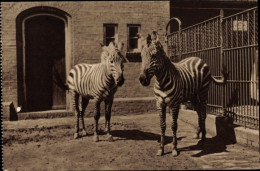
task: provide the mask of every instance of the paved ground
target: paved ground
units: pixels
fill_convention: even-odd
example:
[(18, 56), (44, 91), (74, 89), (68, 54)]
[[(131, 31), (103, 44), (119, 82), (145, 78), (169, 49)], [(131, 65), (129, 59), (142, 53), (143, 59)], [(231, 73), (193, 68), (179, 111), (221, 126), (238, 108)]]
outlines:
[[(159, 125), (159, 118), (157, 114), (145, 114), (141, 115), (117, 116), (112, 116), (112, 134), (114, 137), (115, 142), (107, 142), (104, 133), (100, 138), (101, 141), (96, 143), (92, 141), (94, 118), (86, 118), (87, 129), (88, 135), (75, 140), (73, 138), (74, 118), (64, 118), (29, 120), (24, 120), (13, 122), (4, 121), (3, 130), (4, 169), (11, 170), (104, 170), (138, 170), (154, 170), (205, 169), (260, 169), (259, 154), (259, 150), (252, 149), (236, 144), (231, 144), (221, 139), (207, 135), (207, 139), (204, 148), (197, 145), (198, 140), (191, 139), (195, 130), (192, 126), (182, 121), (180, 115), (178, 122), (178, 138), (179, 156), (175, 158), (171, 156), (171, 137), (172, 135), (170, 127), (171, 118), (167, 113), (167, 129), (166, 133), (167, 139), (164, 156), (159, 157), (155, 155), (159, 145), (158, 143), (160, 130)], [(104, 117), (102, 116), (100, 120), (100, 129), (104, 130)]]

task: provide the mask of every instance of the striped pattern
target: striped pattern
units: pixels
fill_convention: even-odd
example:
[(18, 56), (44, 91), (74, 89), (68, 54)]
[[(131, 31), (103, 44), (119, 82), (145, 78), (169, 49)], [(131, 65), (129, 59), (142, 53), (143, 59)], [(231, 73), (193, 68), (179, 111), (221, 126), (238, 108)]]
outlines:
[[(124, 58), (121, 53), (121, 49), (118, 48), (116, 44), (110, 43), (109, 47), (103, 47), (103, 51), (101, 57), (101, 63), (95, 64), (89, 64), (83, 63), (75, 65), (70, 71), (67, 80), (68, 87), (72, 98), (72, 102), (75, 112), (76, 120), (76, 124), (74, 138), (79, 138), (79, 119), (82, 122), (83, 134), (86, 134), (85, 126), (84, 121), (84, 112), (87, 106), (90, 99), (93, 99), (95, 104), (94, 118), (95, 120), (94, 141), (98, 141), (98, 121), (100, 117), (100, 104), (103, 100), (105, 103), (106, 130), (110, 141), (113, 138), (110, 134), (110, 126), (111, 110), (113, 102), (114, 95), (117, 91), (117, 87), (122, 85), (124, 83), (123, 70), (123, 64)], [(81, 96), (82, 97), (81, 104), (79, 100)]]
[(206, 107), (210, 82), (213, 81), (218, 84), (222, 84), (227, 80), (217, 80), (212, 77), (210, 71), (209, 66), (198, 57), (193, 57), (187, 58), (177, 63), (172, 63), (166, 55), (161, 44), (158, 40), (157, 32), (154, 32), (147, 37), (147, 43), (144, 47), (141, 54), (142, 56), (142, 65), (140, 77), (139, 79), (142, 85), (148, 86), (152, 77), (155, 76), (154, 92), (156, 99), (157, 108), (160, 116), (161, 138), (161, 143), (157, 155), (163, 155), (164, 151), (164, 141), (166, 125), (165, 118), (166, 120), (166, 106), (169, 106), (172, 112), (172, 117), (173, 121), (171, 126), (173, 133), (173, 148), (172, 152), (173, 156), (177, 156), (177, 139), (176, 134), (178, 125), (177, 122), (180, 104), (184, 102), (191, 101), (198, 114), (198, 127), (195, 138), (199, 138), (199, 134), (202, 133), (202, 143), (205, 139), (206, 131), (205, 129)]

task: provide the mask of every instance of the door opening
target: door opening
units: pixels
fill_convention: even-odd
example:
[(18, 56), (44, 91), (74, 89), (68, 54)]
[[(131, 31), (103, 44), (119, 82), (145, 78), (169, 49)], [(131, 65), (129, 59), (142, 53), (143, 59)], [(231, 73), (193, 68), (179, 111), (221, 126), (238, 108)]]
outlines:
[(54, 82), (54, 75), (55, 69), (64, 83), (66, 79), (65, 62), (65, 25), (64, 21), (56, 17), (48, 15), (39, 15), (28, 18), (24, 23), (24, 42), (25, 46), (24, 50), (25, 86), (26, 105), (27, 111), (36, 111), (56, 109), (66, 109), (66, 92), (58, 87)]

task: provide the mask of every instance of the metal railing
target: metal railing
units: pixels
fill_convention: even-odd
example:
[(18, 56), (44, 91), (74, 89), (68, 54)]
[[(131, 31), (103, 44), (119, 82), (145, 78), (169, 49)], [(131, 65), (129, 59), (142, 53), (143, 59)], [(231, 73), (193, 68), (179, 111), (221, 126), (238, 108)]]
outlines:
[(235, 123), (253, 128), (259, 128), (259, 113), (258, 78), (258, 9), (256, 7), (224, 18), (222, 13), (218, 16), (183, 29), (180, 26), (178, 31), (167, 35), (167, 30), (171, 19), (166, 28), (167, 51), (168, 55), (172, 61), (176, 62), (182, 59), (193, 56), (197, 56), (203, 59), (209, 66), (214, 77), (219, 78), (222, 76), (221, 71), (223, 66), (226, 66), (229, 73), (228, 82), (226, 86), (218, 86), (214, 84), (211, 84), (209, 92), (209, 96), (207, 108), (208, 113), (223, 115), (233, 118)]
[(238, 13), (234, 15), (223, 18), (223, 61), (227, 66), (229, 70), (229, 78), (228, 83), (226, 87), (225, 102), (226, 106), (226, 114), (234, 119), (234, 121), (247, 127), (254, 127), (259, 128), (259, 101), (258, 68), (258, 8), (253, 8), (248, 10)]

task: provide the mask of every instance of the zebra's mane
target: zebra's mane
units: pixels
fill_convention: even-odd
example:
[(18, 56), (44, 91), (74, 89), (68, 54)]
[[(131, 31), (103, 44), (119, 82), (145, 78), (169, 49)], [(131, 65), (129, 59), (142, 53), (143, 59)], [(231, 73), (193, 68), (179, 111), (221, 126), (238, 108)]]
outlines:
[(124, 44), (121, 40), (117, 45), (115, 42), (109, 42), (111, 43), (107, 46), (101, 45), (102, 46), (102, 50), (103, 50), (101, 54), (101, 63), (106, 63), (106, 60), (110, 57), (111, 59), (111, 56), (113, 60), (118, 60), (123, 59), (123, 61), (126, 61), (125, 57), (122, 55), (112, 55), (112, 53), (117, 53), (122, 51)]

